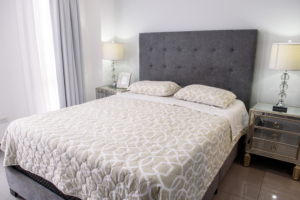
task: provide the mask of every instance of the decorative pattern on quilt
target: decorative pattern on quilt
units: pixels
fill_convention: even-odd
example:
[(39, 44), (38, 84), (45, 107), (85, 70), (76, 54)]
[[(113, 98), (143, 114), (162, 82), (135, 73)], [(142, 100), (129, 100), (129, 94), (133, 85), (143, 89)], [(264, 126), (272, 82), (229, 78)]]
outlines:
[(162, 200), (185, 199), (201, 199), (232, 148), (230, 137), (230, 126), (228, 121), (224, 118), (204, 113), (183, 107), (135, 99), (113, 96), (80, 105), (16, 120), (9, 125), (2, 142), (2, 149), (5, 153), (4, 166), (17, 165), (54, 183), (63, 193), (85, 199), (93, 200), (100, 199), (158, 199)]
[(200, 103), (204, 103), (204, 104), (217, 106), (223, 108), (225, 108), (230, 104), (236, 99), (236, 95), (233, 93), (229, 91), (223, 89), (202, 85), (196, 84), (194, 85), (190, 85), (178, 91), (174, 96), (177, 98), (189, 101)]
[(170, 81), (138, 81), (129, 86), (128, 89), (129, 90), (136, 93), (149, 95), (156, 96), (169, 96), (174, 94), (181, 89), (181, 87), (175, 83)]

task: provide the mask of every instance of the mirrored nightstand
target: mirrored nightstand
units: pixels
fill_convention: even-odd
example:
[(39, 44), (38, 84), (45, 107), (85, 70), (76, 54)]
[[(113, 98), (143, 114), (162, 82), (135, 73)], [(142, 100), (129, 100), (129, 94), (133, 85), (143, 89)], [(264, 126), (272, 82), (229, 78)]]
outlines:
[(118, 94), (129, 91), (125, 88), (112, 88), (107, 85), (105, 86), (97, 87), (96, 90), (96, 99), (100, 99), (106, 97)]
[(250, 164), (251, 154), (255, 154), (287, 162), (292, 163), (296, 165), (293, 172), (293, 179), (298, 180), (300, 173), (300, 158), (299, 154), (300, 134), (300, 108), (294, 107), (289, 107), (286, 113), (272, 111), (273, 104), (261, 103), (257, 103), (254, 107), (250, 109), (249, 117), (247, 138), (246, 147), (246, 152), (244, 160), (244, 165), (249, 166)]

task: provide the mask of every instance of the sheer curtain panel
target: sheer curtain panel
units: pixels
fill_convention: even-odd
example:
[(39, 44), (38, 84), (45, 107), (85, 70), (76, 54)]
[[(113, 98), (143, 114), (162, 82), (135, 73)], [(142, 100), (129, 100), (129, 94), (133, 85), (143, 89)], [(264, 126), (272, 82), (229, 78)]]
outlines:
[(61, 108), (75, 105), (80, 104), (85, 102), (84, 70), (83, 61), (82, 44), (80, 20), (79, 7), (77, 0), (50, 0), (50, 6), (52, 23), (54, 47), (56, 65), (56, 69), (58, 85), (58, 90)]
[(22, 63), (25, 82), (26, 94), (28, 105), (30, 115), (41, 113), (52, 110), (59, 109), (56, 74), (53, 60), (54, 60), (54, 53), (52, 37), (49, 2), (48, 1), (28, 0), (15, 0), (16, 4), (18, 27), (19, 33), (20, 49), (22, 57)]

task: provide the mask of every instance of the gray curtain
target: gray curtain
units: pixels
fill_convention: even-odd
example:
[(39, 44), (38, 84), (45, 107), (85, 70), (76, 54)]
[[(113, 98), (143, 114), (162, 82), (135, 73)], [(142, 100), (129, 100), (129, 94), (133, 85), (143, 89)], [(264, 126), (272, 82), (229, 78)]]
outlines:
[(52, 25), (54, 41), (54, 45), (56, 64), (60, 103), (61, 108), (75, 105), (80, 104), (85, 102), (84, 68), (83, 63), (82, 43), (79, 8), (78, 0), (49, 0), (50, 4)]

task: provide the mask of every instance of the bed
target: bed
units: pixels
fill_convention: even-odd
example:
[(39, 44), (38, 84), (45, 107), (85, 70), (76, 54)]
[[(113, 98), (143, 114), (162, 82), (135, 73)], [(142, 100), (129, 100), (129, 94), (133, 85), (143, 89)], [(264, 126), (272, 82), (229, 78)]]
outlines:
[[(242, 130), (233, 137), (232, 129), (234, 121), (220, 114), (222, 110), (211, 109), (199, 104), (163, 97), (153, 97), (127, 93), (60, 110), (33, 116), (15, 121), (8, 127), (1, 147), (5, 152), (5, 167), (7, 178), (12, 194), (18, 194), (27, 199), (211, 199), (218, 186), (234, 159), (242, 142)], [(192, 84), (201, 84), (230, 90), (238, 96), (237, 104), (249, 107), (257, 38), (257, 30), (226, 30), (224, 31), (206, 31), (155, 33), (142, 33), (139, 38), (140, 52), (140, 80), (173, 81), (183, 87)]]

